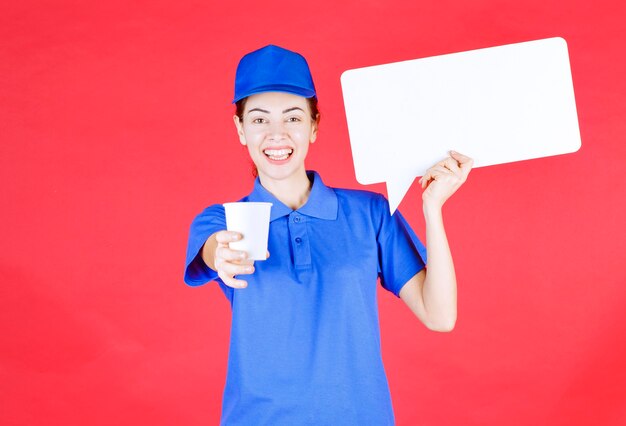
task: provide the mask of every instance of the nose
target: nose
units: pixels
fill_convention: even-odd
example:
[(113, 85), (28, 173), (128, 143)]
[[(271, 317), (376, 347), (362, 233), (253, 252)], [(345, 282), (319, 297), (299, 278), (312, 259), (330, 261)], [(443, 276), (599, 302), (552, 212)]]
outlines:
[(282, 120), (275, 120), (271, 122), (269, 129), (269, 134), (270, 140), (280, 141), (285, 138), (286, 132), (286, 128)]

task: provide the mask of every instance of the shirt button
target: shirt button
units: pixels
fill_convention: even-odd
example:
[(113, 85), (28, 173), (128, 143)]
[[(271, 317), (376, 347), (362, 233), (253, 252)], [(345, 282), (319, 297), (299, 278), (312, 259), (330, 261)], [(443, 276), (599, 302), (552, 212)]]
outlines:
[(297, 215), (294, 219), (294, 222), (299, 223), (301, 220), (302, 219), (298, 216)]
[(300, 237), (296, 237), (298, 238), (295, 238), (295, 242), (298, 244), (299, 244), (303, 241), (302, 240)]

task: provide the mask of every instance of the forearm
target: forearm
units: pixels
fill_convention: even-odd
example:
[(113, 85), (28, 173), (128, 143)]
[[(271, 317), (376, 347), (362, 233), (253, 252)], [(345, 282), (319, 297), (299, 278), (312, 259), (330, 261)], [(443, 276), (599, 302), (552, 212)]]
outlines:
[(427, 271), (422, 291), (425, 311), (431, 328), (449, 332), (454, 326), (457, 316), (457, 287), (454, 266), (444, 227), (441, 206), (434, 206), (424, 203), (424, 214), (426, 226), (426, 237), (428, 257)]

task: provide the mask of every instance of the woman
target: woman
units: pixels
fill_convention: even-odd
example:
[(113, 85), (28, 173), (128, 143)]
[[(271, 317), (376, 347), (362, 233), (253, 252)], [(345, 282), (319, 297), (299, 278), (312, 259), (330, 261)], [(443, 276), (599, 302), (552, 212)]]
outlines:
[(451, 331), (456, 321), (456, 280), (442, 220), (442, 204), (465, 182), (473, 160), (455, 152), (431, 168), (421, 180), (429, 262), (425, 270), (425, 248), (398, 211), (392, 216), (385, 198), (373, 192), (327, 188), (317, 173), (305, 170), (305, 159), (310, 145), (316, 141), (320, 117), (312, 78), (304, 57), (276, 46), (268, 46), (244, 56), (238, 66), (235, 87), (237, 111), (234, 120), (240, 142), (246, 146), (258, 172), (253, 191), (241, 201), (272, 201), (268, 260), (254, 264), (247, 261), (245, 253), (229, 249), (228, 243), (243, 238), (239, 233), (225, 231), (224, 210), (220, 204), (209, 207), (195, 219), (191, 227), (185, 279), (190, 286), (216, 280), (232, 305), (232, 326), (227, 378), (224, 392), (221, 425), (394, 425), (391, 399), (381, 357), (376, 295), (377, 281), (400, 298), (430, 330)]

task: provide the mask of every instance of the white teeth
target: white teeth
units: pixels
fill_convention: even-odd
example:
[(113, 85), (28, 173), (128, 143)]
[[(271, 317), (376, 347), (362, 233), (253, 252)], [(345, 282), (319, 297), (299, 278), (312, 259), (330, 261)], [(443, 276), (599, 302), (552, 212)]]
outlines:
[(288, 159), (289, 155), (293, 153), (293, 149), (268, 149), (264, 150), (264, 152), (270, 159), (275, 160), (283, 160)]
[(273, 149), (267, 149), (263, 151), (265, 152), (264, 153), (269, 156), (282, 156), (291, 154), (294, 151), (291, 149), (277, 149), (279, 150)]

